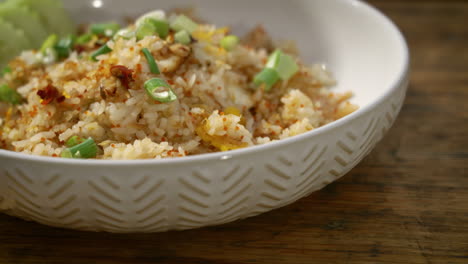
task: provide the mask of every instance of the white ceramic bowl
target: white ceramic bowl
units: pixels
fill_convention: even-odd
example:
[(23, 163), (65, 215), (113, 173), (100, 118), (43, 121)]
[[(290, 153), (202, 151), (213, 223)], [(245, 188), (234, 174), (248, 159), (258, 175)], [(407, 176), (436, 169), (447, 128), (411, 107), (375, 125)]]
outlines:
[(143, 13), (153, 9), (195, 5), (202, 16), (219, 25), (232, 25), (236, 31), (244, 31), (258, 23), (262, 23), (277, 38), (297, 40), (304, 59), (310, 63), (325, 62), (339, 81), (337, 91), (352, 90), (356, 95), (354, 102), (361, 106), (360, 110), (341, 120), (303, 135), (266, 145), (228, 152), (157, 161), (106, 161), (57, 159), (31, 156), (0, 150), (0, 210), (12, 215), (53, 226), (76, 229), (115, 232), (153, 232), (176, 229), (187, 229), (220, 224), (256, 215), (291, 203), (321, 188), (343, 176), (366, 156), (392, 125), (403, 103), (408, 82), (409, 55), (406, 43), (398, 29), (382, 14), (365, 3), (352, 0), (296, 0), (292, 1), (270, 0), (247, 0), (229, 1), (207, 0), (141, 0), (137, 1), (119, 0), (95, 0), (77, 1), (67, 0), (66, 5), (78, 22), (101, 21)]

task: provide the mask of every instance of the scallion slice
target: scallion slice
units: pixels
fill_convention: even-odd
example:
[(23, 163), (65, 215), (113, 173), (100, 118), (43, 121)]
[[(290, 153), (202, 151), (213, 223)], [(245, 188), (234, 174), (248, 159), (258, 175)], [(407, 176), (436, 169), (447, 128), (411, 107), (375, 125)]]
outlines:
[(94, 35), (90, 33), (86, 33), (80, 36), (76, 39), (76, 43), (80, 45), (83, 45), (87, 43), (92, 40), (93, 36)]
[(55, 50), (56, 50), (58, 56), (62, 58), (67, 58), (70, 54), (76, 40), (76, 38), (74, 35), (70, 35), (68, 36), (63, 38), (59, 40), (55, 46)]
[(116, 40), (119, 38), (122, 38), (128, 40), (134, 37), (135, 37), (135, 31), (133, 31), (127, 28), (119, 30), (114, 36), (113, 39)]
[(186, 30), (182, 30), (178, 32), (174, 35), (174, 38), (176, 42), (181, 44), (186, 45), (190, 44), (192, 40), (190, 35)]
[(9, 66), (5, 66), (7, 67), (3, 68), (2, 72), (2, 76), (6, 75), (7, 74), (12, 72), (12, 70)]
[(66, 146), (70, 148), (80, 144), (84, 142), (85, 140), (78, 136), (73, 136), (67, 140), (65, 144)]
[(152, 54), (147, 48), (143, 48), (142, 51), (148, 63), (150, 70), (153, 74), (160, 74), (160, 71), (158, 66)]
[(145, 20), (151, 23), (156, 27), (156, 31), (161, 39), (165, 39), (169, 34), (169, 24), (168, 22), (164, 20), (160, 20), (152, 18), (148, 18)]
[(223, 47), (225, 50), (230, 51), (234, 49), (238, 44), (240, 40), (239, 39), (238, 37), (233, 35), (230, 35), (223, 38), (220, 43), (221, 47)]
[(162, 79), (158, 78), (154, 78), (145, 82), (144, 86), (147, 93), (151, 98), (162, 103), (169, 103), (174, 101), (177, 100), (177, 96), (171, 87), (167, 82)]
[(102, 36), (111, 37), (121, 28), (119, 24), (115, 23), (100, 23), (96, 24), (92, 24), (90, 27), (90, 30), (93, 34)]
[(184, 15), (180, 15), (171, 23), (170, 28), (177, 32), (178, 32), (182, 30), (186, 30), (190, 34), (197, 29), (199, 25), (196, 23), (191, 19)]
[(266, 68), (260, 72), (260, 73), (255, 76), (254, 80), (254, 84), (258, 86), (264, 85), (264, 90), (268, 92), (269, 91), (270, 91), (273, 86), (278, 82), (280, 78), (278, 74), (274, 69)]
[(93, 61), (98, 61), (97, 57), (101, 55), (107, 54), (113, 51), (112, 50), (107, 44), (105, 44), (93, 53), (92, 53), (91, 57)]
[(7, 85), (0, 85), (0, 101), (8, 103), (13, 104), (13, 105), (20, 104), (22, 100), (22, 98), (15, 90), (11, 88)]
[(62, 151), (61, 157), (65, 158), (86, 159), (94, 158), (97, 156), (98, 148), (97, 144), (95, 142), (92, 138), (90, 138), (79, 144), (72, 147), (67, 148)]
[(292, 56), (284, 54), (281, 50), (276, 50), (269, 58), (269, 59), (267, 63), (266, 68), (274, 69), (282, 80), (288, 80), (298, 72), (299, 68), (296, 62)]
[(58, 36), (56, 34), (52, 34), (44, 41), (40, 49), (40, 51), (43, 55), (44, 54), (46, 53), (48, 49), (52, 49), (54, 47), (58, 40)]
[(143, 23), (137, 28), (136, 33), (137, 40), (141, 40), (147, 36), (155, 35), (157, 32), (156, 26), (152, 23), (147, 21)]

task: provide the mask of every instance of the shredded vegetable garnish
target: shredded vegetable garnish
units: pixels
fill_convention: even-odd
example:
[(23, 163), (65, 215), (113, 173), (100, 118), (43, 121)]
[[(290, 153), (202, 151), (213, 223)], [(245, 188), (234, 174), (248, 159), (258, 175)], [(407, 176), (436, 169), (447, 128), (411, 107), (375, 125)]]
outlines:
[(144, 86), (147, 93), (151, 98), (159, 102), (164, 103), (169, 103), (174, 101), (177, 100), (177, 96), (171, 87), (167, 82), (162, 79), (158, 78), (154, 78), (145, 82)]
[(117, 31), (121, 28), (119, 24), (115, 23), (102, 23), (98, 24), (92, 24), (90, 27), (90, 32), (96, 35), (110, 37), (114, 36)]
[(230, 35), (223, 38), (220, 43), (221, 47), (223, 47), (225, 50), (230, 51), (234, 49), (238, 44), (240, 40), (239, 39), (238, 37), (233, 35)]
[(97, 57), (101, 55), (107, 54), (113, 51), (112, 50), (107, 44), (105, 44), (93, 53), (92, 53), (91, 57), (93, 61), (98, 61)]
[(185, 15), (180, 15), (171, 23), (170, 28), (177, 32), (178, 32), (182, 30), (186, 30), (187, 32), (191, 34), (194, 31), (199, 27), (199, 25)]
[(74, 35), (70, 35), (68, 36), (63, 38), (58, 41), (54, 48), (55, 48), (56, 51), (58, 56), (62, 58), (65, 58), (69, 56), (72, 50), (76, 40), (76, 38)]
[(182, 30), (178, 32), (174, 35), (174, 38), (176, 42), (181, 44), (186, 45), (190, 44), (192, 40), (190, 35), (186, 30)]
[(22, 102), (22, 98), (15, 90), (11, 88), (7, 85), (0, 85), (0, 101), (8, 103), (15, 105), (19, 104)]
[(97, 156), (98, 148), (97, 144), (95, 142), (92, 138), (90, 138), (79, 144), (72, 147), (67, 148), (62, 151), (61, 157), (66, 158), (83, 159), (87, 159), (94, 158)]
[(160, 74), (160, 71), (158, 66), (152, 54), (147, 48), (143, 48), (142, 51), (148, 63), (150, 70), (153, 74)]
[(278, 73), (274, 70), (269, 68), (265, 68), (264, 70), (255, 76), (254, 80), (254, 84), (258, 86), (264, 85), (264, 90), (266, 91), (270, 91), (272, 87), (276, 84), (276, 82), (280, 79)]

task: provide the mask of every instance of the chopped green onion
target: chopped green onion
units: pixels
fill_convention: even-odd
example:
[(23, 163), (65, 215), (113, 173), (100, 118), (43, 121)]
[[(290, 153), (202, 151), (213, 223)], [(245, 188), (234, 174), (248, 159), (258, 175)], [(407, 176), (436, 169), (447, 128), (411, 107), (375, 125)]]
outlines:
[(149, 18), (157, 20), (166, 20), (166, 16), (164, 11), (160, 10), (155, 10), (153, 11), (152, 11), (143, 15), (137, 19), (135, 24), (137, 28), (138, 27), (147, 19)]
[(118, 31), (114, 36), (114, 40), (118, 40), (116, 39), (121, 38), (128, 40), (134, 37), (135, 37), (135, 32), (127, 28), (126, 28)]
[(116, 23), (101, 23), (97, 24), (94, 24), (90, 26), (90, 30), (93, 34), (102, 36), (111, 37), (120, 29), (120, 25)]
[(107, 44), (105, 44), (93, 53), (92, 52), (91, 59), (94, 61), (98, 61), (97, 57), (101, 55), (107, 54), (113, 51), (112, 50)]
[(266, 66), (267, 68), (274, 69), (282, 80), (288, 80), (298, 72), (299, 68), (296, 62), (292, 56), (284, 54), (281, 50), (276, 50), (269, 58), (269, 59)]
[(174, 35), (174, 38), (176, 42), (181, 44), (186, 45), (190, 44), (192, 40), (190, 35), (186, 30), (182, 30), (178, 32)]
[(82, 35), (77, 38), (76, 43), (80, 45), (84, 45), (85, 44), (92, 40), (93, 34), (89, 33), (87, 33)]
[(160, 74), (160, 71), (158, 66), (152, 54), (147, 48), (143, 48), (142, 51), (149, 65), (150, 71), (154, 74)]
[(16, 104), (20, 104), (22, 100), (22, 97), (18, 94), (16, 90), (13, 89), (6, 85), (1, 85), (0, 88), (0, 101), (10, 103), (16, 105)]
[(67, 148), (62, 151), (61, 157), (65, 158), (86, 159), (94, 158), (97, 156), (98, 148), (97, 144), (95, 142), (92, 138), (90, 138), (79, 144), (72, 147)]
[(70, 148), (80, 144), (84, 142), (85, 140), (78, 136), (73, 136), (67, 140), (65, 144), (66, 146)]
[(223, 38), (220, 43), (221, 47), (223, 47), (225, 50), (230, 51), (234, 49), (238, 44), (240, 40), (239, 39), (238, 37), (233, 35), (230, 35)]
[(148, 18), (145, 20), (151, 23), (156, 27), (156, 31), (161, 39), (165, 39), (169, 34), (169, 24), (167, 21), (163, 20), (156, 19), (150, 18)]
[(141, 40), (146, 37), (148, 36), (155, 35), (157, 32), (156, 26), (154, 24), (147, 21), (144, 23), (143, 23), (137, 28), (136, 33), (137, 40)]
[(57, 53), (58, 56), (62, 58), (65, 58), (69, 56), (74, 45), (76, 38), (74, 35), (70, 35), (66, 37), (59, 40), (57, 44), (55, 45), (55, 49)]
[(153, 78), (145, 82), (144, 86), (147, 93), (151, 98), (162, 103), (168, 103), (177, 100), (177, 96), (173, 90), (167, 82), (161, 79), (157, 78)]
[(274, 69), (266, 68), (263, 71), (256, 75), (254, 79), (254, 84), (258, 86), (263, 85), (264, 85), (264, 90), (266, 91), (270, 91), (273, 86), (278, 82), (280, 78), (278, 74)]
[(171, 23), (170, 28), (177, 32), (178, 32), (182, 30), (186, 30), (190, 34), (197, 29), (199, 25), (196, 23), (191, 19), (184, 15), (180, 15)]
[(40, 51), (43, 55), (44, 54), (46, 53), (48, 49), (50, 49), (54, 47), (58, 40), (58, 36), (56, 34), (52, 34), (44, 41), (40, 49)]
[(12, 69), (8, 66), (6, 66), (2, 71), (2, 76), (6, 75), (7, 74), (12, 72)]
[(269, 68), (274, 69), (279, 63), (280, 59), (282, 55), (283, 54), (281, 50), (275, 50), (269, 57), (266, 66), (266, 68)]
[(40, 53), (36, 54), (36, 59), (38, 63), (46, 65), (49, 65), (55, 62), (56, 62), (58, 56), (57, 51), (53, 48), (48, 48), (42, 53)]

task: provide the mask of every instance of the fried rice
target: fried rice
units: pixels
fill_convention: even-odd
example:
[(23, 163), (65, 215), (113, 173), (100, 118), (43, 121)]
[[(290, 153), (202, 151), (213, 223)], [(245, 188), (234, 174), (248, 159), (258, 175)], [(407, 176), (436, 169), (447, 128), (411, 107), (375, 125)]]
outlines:
[[(26, 51), (9, 63), (11, 71), (0, 79), (0, 83), (13, 88), (23, 99), (22, 103), (15, 105), (0, 101), (0, 148), (23, 153), (43, 156), (60, 157), (65, 149), (67, 140), (75, 136), (93, 139), (99, 147), (95, 158), (120, 160), (169, 158), (232, 150), (265, 144), (302, 134), (335, 121), (355, 111), (359, 107), (349, 102), (352, 92), (340, 94), (332, 92), (335, 81), (331, 74), (321, 65), (308, 66), (298, 58), (293, 49), (284, 47), (283, 51), (294, 57), (299, 69), (290, 79), (278, 81), (269, 92), (254, 84), (255, 76), (264, 69), (269, 57), (276, 46), (261, 27), (256, 28), (229, 52), (218, 44), (229, 33), (229, 29), (201, 23), (193, 35), (194, 41), (186, 45), (175, 42), (173, 31), (164, 39), (154, 35), (138, 40), (134, 38), (105, 39), (112, 52), (97, 57), (98, 61), (89, 60), (90, 55), (103, 44), (103, 39), (96, 37), (82, 46), (76, 45), (68, 57), (49, 64), (36, 63), (38, 51)], [(170, 84), (178, 99), (167, 104), (152, 100), (144, 89), (145, 81), (158, 76)], [(142, 51), (144, 47), (151, 52), (161, 71), (160, 75), (153, 74)], [(115, 75), (115, 66), (128, 70), (128, 74)]]

